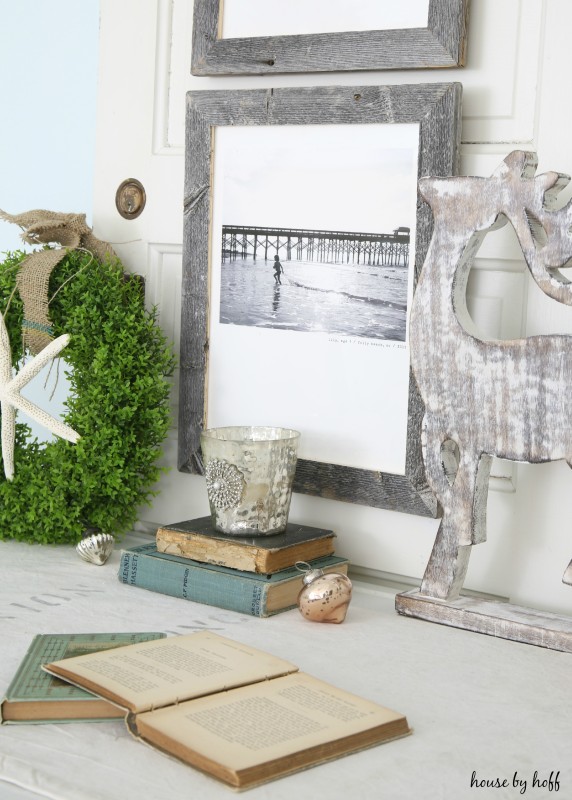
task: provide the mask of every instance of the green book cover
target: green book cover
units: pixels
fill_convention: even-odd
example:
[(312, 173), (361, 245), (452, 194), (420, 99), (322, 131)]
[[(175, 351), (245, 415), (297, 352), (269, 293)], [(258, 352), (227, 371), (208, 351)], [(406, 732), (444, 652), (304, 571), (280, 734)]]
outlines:
[(61, 680), (43, 671), (41, 665), (53, 661), (136, 643), (165, 637), (165, 633), (155, 632), (137, 633), (38, 634), (34, 638), (6, 692), (0, 708), (0, 720), (3, 724), (65, 722), (72, 721), (102, 721), (123, 717), (125, 712), (86, 691)]
[[(303, 585), (303, 572), (294, 566), (271, 574), (260, 574), (194, 561), (188, 558), (158, 552), (154, 543), (123, 550), (121, 554), (118, 577), (122, 583), (160, 593), (255, 616), (266, 617), (295, 607), (298, 594)], [(348, 559), (337, 556), (328, 556), (308, 561), (311, 569), (321, 569), (325, 572), (336, 572), (347, 573)]]

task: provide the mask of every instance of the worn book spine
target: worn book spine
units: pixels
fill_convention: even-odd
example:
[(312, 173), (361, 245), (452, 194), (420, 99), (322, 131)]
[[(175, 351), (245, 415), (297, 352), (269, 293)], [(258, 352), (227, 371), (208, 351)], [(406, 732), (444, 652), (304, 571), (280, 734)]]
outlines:
[(282, 570), (294, 565), (298, 561), (308, 561), (334, 554), (336, 536), (333, 531), (310, 526), (288, 523), (285, 533), (267, 537), (263, 536), (246, 538), (220, 533), (213, 528), (210, 517), (199, 518), (161, 527), (156, 531), (156, 543), (158, 551), (200, 562), (223, 566), (244, 571), (268, 574)]
[(237, 572), (231, 575), (228, 571), (218, 571), (214, 568), (207, 569), (189, 562), (179, 563), (173, 560), (165, 561), (142, 554), (126, 551), (122, 551), (118, 575), (119, 579), (123, 583), (156, 592), (254, 616), (265, 617), (293, 607), (293, 605), (271, 611), (267, 607), (270, 584), (257, 579), (255, 575), (246, 577)]

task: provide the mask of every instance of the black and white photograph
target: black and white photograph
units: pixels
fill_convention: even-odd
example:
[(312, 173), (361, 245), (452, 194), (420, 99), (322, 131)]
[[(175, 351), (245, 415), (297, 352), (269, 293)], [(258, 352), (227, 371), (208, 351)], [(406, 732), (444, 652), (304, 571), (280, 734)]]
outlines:
[[(340, 127), (328, 130), (326, 142), (299, 129), (276, 136), (263, 131), (266, 146), (251, 148), (243, 142), (226, 155), (223, 182), (220, 290), (220, 323), (405, 342), (406, 329), (411, 229), (415, 220), (415, 207), (411, 202), (411, 177), (416, 167), (416, 151), (400, 143), (398, 130), (380, 136), (374, 163), (364, 158), (369, 149), (349, 147), (348, 131)], [(362, 210), (361, 200), (369, 189), (374, 199)], [(290, 144), (287, 153), (282, 147), (286, 138)], [(367, 140), (373, 132), (365, 130)]]
[(238, 226), (223, 225), (222, 238), (221, 292), (220, 322), (303, 331), (326, 331), (333, 334), (405, 341), (410, 234), (409, 226), (401, 226), (389, 233), (299, 229), (274, 227)]
[[(407, 316), (412, 287), (416, 217), (416, 185), (419, 132), (416, 124), (228, 127), (216, 130), (210, 293), (209, 418), (214, 425), (219, 417), (245, 418), (270, 408), (307, 432), (303, 448), (316, 459), (336, 464), (343, 446), (345, 464), (385, 465), (396, 472), (403, 471), (408, 391)], [(355, 406), (354, 386), (367, 375), (371, 389), (358, 399), (363, 427), (351, 432), (339, 424), (339, 408)], [(248, 375), (261, 364), (265, 365), (263, 381), (250, 393)], [(289, 398), (282, 389), (290, 374), (302, 390)], [(230, 410), (220, 386), (236, 385)]]

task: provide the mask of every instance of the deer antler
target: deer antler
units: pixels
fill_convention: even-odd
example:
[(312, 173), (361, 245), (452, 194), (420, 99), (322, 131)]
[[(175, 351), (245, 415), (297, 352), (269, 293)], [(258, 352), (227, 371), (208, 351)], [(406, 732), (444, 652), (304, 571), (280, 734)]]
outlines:
[(558, 270), (572, 259), (572, 201), (559, 210), (554, 210), (557, 196), (570, 181), (570, 176), (551, 171), (534, 177), (537, 163), (536, 154), (522, 151), (515, 151), (508, 156), (500, 167), (495, 171), (494, 176), (511, 185), (509, 191), (502, 191), (502, 211), (513, 224), (529, 269), (536, 283), (547, 295), (560, 302), (572, 306), (572, 285)]

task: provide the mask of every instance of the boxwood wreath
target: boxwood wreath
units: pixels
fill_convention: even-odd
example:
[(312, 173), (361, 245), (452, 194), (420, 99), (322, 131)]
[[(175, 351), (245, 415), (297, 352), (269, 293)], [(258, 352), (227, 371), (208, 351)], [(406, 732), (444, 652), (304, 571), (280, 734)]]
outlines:
[[(101, 264), (89, 251), (71, 249), (51, 274), (48, 293), (50, 317), (55, 337), (67, 332), (71, 338), (62, 356), (70, 386), (63, 420), (82, 436), (75, 445), (59, 438), (40, 443), (26, 424), (16, 421), (14, 479), (8, 482), (0, 472), (0, 538), (40, 543), (77, 543), (88, 528), (118, 535), (133, 527), (139, 507), (156, 494), (151, 488), (162, 472), (156, 461), (170, 424), (168, 377), (173, 373), (173, 356), (157, 323), (155, 311), (146, 311), (141, 281), (125, 276), (121, 264), (115, 259)], [(27, 254), (21, 251), (5, 255), (0, 267), (0, 312), (4, 314), (12, 350), (12, 362), (15, 369), (23, 357), (22, 333), (23, 305), (15, 286), (18, 267)]]

